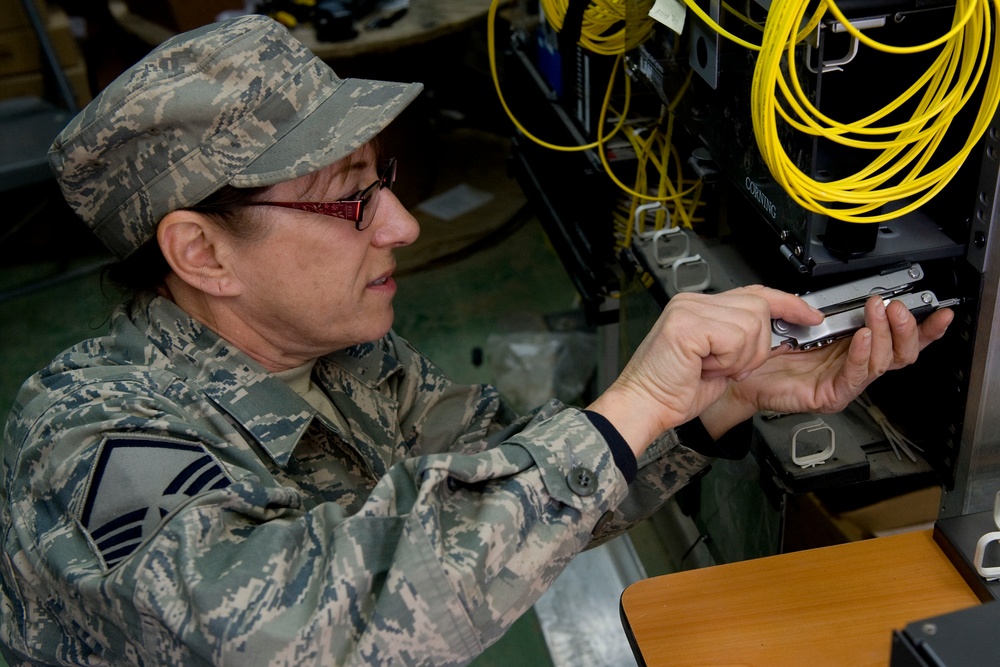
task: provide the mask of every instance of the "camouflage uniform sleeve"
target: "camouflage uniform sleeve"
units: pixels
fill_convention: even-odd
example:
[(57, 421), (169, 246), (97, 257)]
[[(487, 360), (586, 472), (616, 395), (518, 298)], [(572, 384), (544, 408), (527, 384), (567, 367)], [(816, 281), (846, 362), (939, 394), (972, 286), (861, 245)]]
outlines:
[[(182, 414), (154, 388), (121, 384), (80, 387), (71, 403), (53, 404), (37, 415), (25, 410), (8, 431), (4, 519), (10, 527), (4, 546), (5, 645), (37, 661), (80, 663), (342, 665), (397, 664), (438, 666), (465, 664), (496, 639), (536, 600), (573, 556), (585, 547), (598, 520), (623, 499), (627, 488), (599, 434), (578, 411), (548, 405), (494, 446), (476, 453), (437, 453), (400, 460), (377, 482), (358, 512), (348, 513), (336, 503), (317, 503), (296, 488), (278, 485), (238, 440), (223, 437), (224, 425), (192, 426), (190, 407)], [(110, 431), (202, 444), (223, 465), (229, 482), (184, 498), (148, 517), (148, 532), (134, 553), (112, 565), (80, 519), (94, 463)], [(117, 480), (124, 491), (145, 481), (140, 467), (137, 478)]]
[(519, 431), (530, 417), (516, 415), (502, 399), (496, 387), (489, 385), (468, 385), (454, 382), (438, 367), (403, 338), (392, 332), (383, 341), (387, 353), (397, 360), (403, 370), (394, 380), (391, 392), (398, 405), (398, 416), (401, 432), (410, 445), (409, 454), (414, 455), (449, 451), (471, 453), (484, 450), (500, 433)]
[(672, 430), (659, 437), (646, 451), (638, 462), (638, 474), (630, 485), (627, 497), (613, 511), (594, 534), (594, 538), (589, 546), (594, 546), (619, 535), (650, 515), (695, 478), (707, 471), (712, 459), (690, 449), (682, 444), (676, 431)]
[[(405, 382), (396, 389), (400, 405), (402, 424), (412, 423), (422, 436), (417, 442), (424, 451), (460, 448), (464, 451), (480, 451), (523, 429), (529, 417), (517, 417), (506, 406), (493, 387), (463, 385), (451, 382), (446, 375), (402, 338), (391, 334), (388, 342), (392, 353), (407, 370), (403, 375)], [(594, 533), (591, 546), (619, 535), (639, 521), (648, 517), (695, 477), (705, 472), (713, 459), (684, 446), (675, 431), (668, 431), (650, 446), (638, 462), (638, 475), (629, 485), (627, 497), (602, 520)], [(544, 409), (551, 413), (569, 409), (553, 401)]]

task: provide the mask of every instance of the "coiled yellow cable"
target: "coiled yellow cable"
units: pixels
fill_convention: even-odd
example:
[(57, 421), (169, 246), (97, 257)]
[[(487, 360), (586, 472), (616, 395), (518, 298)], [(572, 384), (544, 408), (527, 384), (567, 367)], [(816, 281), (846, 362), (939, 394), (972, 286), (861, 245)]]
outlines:
[[(729, 40), (750, 50), (759, 51), (762, 46), (748, 42), (726, 30), (714, 20), (693, 0), (682, 0), (686, 7), (714, 31)], [(796, 43), (811, 34), (817, 27), (822, 17), (823, 8), (819, 7), (814, 13), (810, 19), (800, 30), (796, 37)], [(744, 23), (756, 29), (761, 29), (760, 25), (752, 21), (724, 2), (722, 6), (725, 11)], [(766, 30), (766, 21), (763, 29)]]
[[(663, 205), (654, 214), (653, 229), (657, 230), (667, 226), (679, 226), (691, 229), (694, 223), (701, 220), (695, 216), (696, 209), (702, 205), (701, 196), (703, 184), (700, 179), (684, 178), (683, 163), (673, 142), (674, 112), (689, 85), (691, 76), (690, 72), (670, 106), (666, 110), (666, 118), (661, 118), (650, 126), (625, 133), (632, 146), (638, 161), (635, 184), (631, 189), (619, 182), (602, 154), (605, 169), (623, 192), (631, 197), (627, 207), (623, 206), (622, 215), (616, 216), (620, 242), (623, 247), (630, 246), (636, 210), (644, 202), (659, 202)], [(650, 174), (655, 180), (654, 187), (650, 186)], [(642, 133), (648, 136), (641, 138)]]
[[(496, 64), (495, 41), (495, 29), (496, 15), (500, 0), (493, 0), (488, 11), (487, 32), (489, 62), (493, 81), (500, 103), (508, 117), (522, 135), (539, 145), (551, 150), (569, 152), (597, 149), (601, 161), (609, 178), (625, 193), (638, 200), (672, 202), (690, 202), (677, 218), (690, 227), (694, 208), (699, 204), (698, 197), (692, 204), (688, 198), (692, 193), (700, 194), (700, 182), (689, 182), (665, 183), (664, 179), (670, 180), (667, 174), (667, 160), (662, 158), (653, 161), (662, 176), (656, 194), (650, 194), (645, 184), (645, 164), (649, 154), (649, 144), (635, 143), (634, 132), (628, 134), (628, 138), (640, 161), (640, 172), (637, 176), (636, 188), (627, 187), (614, 173), (606, 153), (606, 143), (620, 132), (626, 121), (631, 93), (630, 77), (624, 76), (624, 107), (612, 132), (605, 136), (603, 130), (606, 125), (611, 96), (614, 87), (617, 71), (623, 67), (625, 52), (619, 51), (612, 69), (599, 116), (597, 140), (591, 143), (570, 146), (556, 145), (538, 138), (520, 123), (508, 106), (501, 89)], [(679, 156), (676, 160), (677, 179), (681, 179)], [(656, 137), (658, 131), (654, 127), (650, 137)], [(670, 148), (668, 137), (666, 149), (661, 146), (661, 151)], [(633, 212), (637, 202), (632, 205)]]
[[(637, 47), (651, 35), (655, 25), (654, 21), (647, 16), (649, 7), (637, 8), (636, 13), (646, 18), (627, 26), (627, 2), (623, 0), (590, 0), (584, 11), (580, 40), (580, 45), (592, 52), (603, 55), (611, 55), (622, 54)], [(571, 0), (539, 0), (546, 19), (556, 31), (560, 31)]]
[[(553, 144), (537, 137), (521, 124), (509, 107), (501, 89), (498, 75), (496, 59), (495, 31), (496, 15), (501, 0), (492, 0), (487, 17), (487, 44), (489, 63), (492, 79), (499, 101), (506, 114), (513, 124), (526, 138), (539, 145), (551, 150), (565, 152), (576, 152), (598, 148), (601, 143), (610, 140), (620, 130), (624, 123), (627, 110), (627, 105), (616, 126), (610, 134), (605, 137), (599, 137), (596, 141), (585, 144), (575, 145), (561, 145)], [(624, 56), (620, 53), (612, 69), (612, 75), (609, 81), (604, 100), (605, 109), (613, 90), (614, 78), (613, 73), (620, 67)], [(630, 85), (626, 76), (626, 88)], [(604, 109), (600, 117), (604, 120)], [(626, 92), (626, 102), (628, 99), (628, 92)]]
[[(687, 7), (723, 36), (750, 49), (760, 50), (752, 82), (751, 111), (758, 148), (773, 177), (794, 201), (806, 209), (848, 222), (882, 222), (902, 216), (925, 204), (950, 182), (986, 130), (1000, 102), (1000, 63), (994, 55), (999, 41), (994, 26), (1000, 11), (998, 0), (957, 0), (952, 25), (942, 35), (924, 44), (904, 47), (880, 43), (854, 27), (832, 0), (821, 0), (808, 21), (802, 26), (808, 4), (807, 0), (773, 0), (765, 21), (763, 42), (759, 47), (741, 40), (717, 25), (691, 0), (684, 0)], [(804, 92), (796, 72), (795, 50), (816, 27), (827, 12), (863, 45), (891, 54), (908, 55), (941, 48), (934, 61), (905, 92), (876, 112), (853, 122), (839, 122), (818, 111)], [(830, 182), (819, 182), (798, 168), (783, 148), (778, 133), (778, 117), (799, 132), (874, 153), (870, 163), (852, 175)], [(983, 94), (975, 120), (963, 145), (950, 156), (937, 156), (937, 167), (929, 167), (955, 118), (978, 90)], [(914, 106), (910, 119), (901, 123), (878, 125), (891, 114), (908, 104)], [(897, 204), (890, 212), (883, 209), (889, 203)]]
[[(933, 64), (902, 94), (879, 111), (859, 121), (840, 123), (821, 114), (802, 91), (795, 72), (794, 45), (788, 38), (791, 29), (801, 21), (804, 9), (798, 0), (778, 0), (772, 4), (752, 87), (752, 117), (759, 149), (773, 176), (796, 202), (808, 210), (848, 222), (878, 223), (897, 218), (922, 206), (950, 181), (986, 130), (1000, 100), (1000, 66), (994, 57), (976, 118), (963, 146), (933, 169), (928, 167), (955, 118), (978, 88), (991, 53), (998, 46), (993, 26), (990, 0), (958, 0), (951, 28), (936, 40), (912, 47), (896, 47), (878, 43), (852, 27), (832, 1), (821, 2), (854, 36), (872, 48), (891, 53), (915, 53), (942, 46)], [(877, 153), (867, 166), (851, 176), (828, 182), (818, 182), (797, 167), (780, 144), (776, 113), (798, 130), (847, 146), (871, 150)], [(917, 102), (908, 122), (879, 127), (876, 123), (907, 102)], [(783, 57), (794, 88), (794, 95), (780, 69)], [(794, 112), (792, 116), (778, 103), (775, 87)], [(879, 212), (890, 202), (903, 204), (888, 212)], [(882, 141), (866, 140), (865, 135), (884, 136)]]

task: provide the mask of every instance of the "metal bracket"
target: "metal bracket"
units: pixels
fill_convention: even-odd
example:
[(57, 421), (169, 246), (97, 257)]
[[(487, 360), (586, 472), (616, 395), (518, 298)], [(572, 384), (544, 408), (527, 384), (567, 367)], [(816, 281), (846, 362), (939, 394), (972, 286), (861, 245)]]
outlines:
[(690, 240), (687, 234), (678, 227), (660, 229), (652, 235), (654, 257), (659, 266), (664, 267), (671, 266), (677, 261), (688, 256), (690, 252)]
[[(711, 283), (711, 274), (710, 265), (697, 253), (696, 255), (682, 257), (673, 262), (671, 266), (673, 284), (677, 292), (700, 292), (708, 288)], [(683, 281), (681, 277), (682, 272), (686, 274)], [(703, 271), (703, 275), (699, 276), (698, 271)], [(690, 280), (691, 275), (695, 276), (695, 280)]]
[(637, 206), (634, 215), (634, 234), (637, 239), (645, 239), (652, 238), (656, 233), (656, 231), (641, 231), (641, 224), (646, 212), (650, 210), (661, 209), (665, 211), (667, 219), (665, 227), (670, 227), (670, 211), (664, 206), (662, 202), (654, 202)]
[[(803, 423), (796, 426), (791, 435), (791, 456), (793, 462), (801, 467), (806, 468), (821, 464), (831, 458), (835, 450), (835, 431), (820, 418), (813, 421)], [(825, 430), (829, 432), (829, 444), (822, 450), (816, 453), (803, 456), (798, 456), (798, 439), (800, 433), (811, 433)]]
[[(820, 60), (818, 68), (813, 66), (812, 61), (813, 49), (818, 47), (820, 40), (820, 32), (826, 26), (821, 22), (817, 27), (815, 34), (806, 41), (807, 50), (806, 59), (806, 66), (812, 72), (817, 74), (835, 71), (843, 71), (842, 65), (848, 64), (857, 56), (859, 40), (851, 34), (847, 54), (839, 59), (824, 61)], [(886, 16), (857, 20), (851, 22), (852, 26), (859, 30), (883, 27), (886, 22)], [(839, 22), (833, 22), (830, 26), (832, 33), (843, 33), (847, 32), (846, 26)]]
[[(984, 562), (986, 549), (989, 544), (993, 542), (1000, 542), (1000, 531), (993, 531), (985, 534), (978, 540), (973, 561), (975, 568), (980, 575), (988, 581), (992, 581), (1000, 579), (1000, 566), (985, 566)], [(993, 514), (994, 525), (1000, 529), (1000, 491), (995, 495)]]

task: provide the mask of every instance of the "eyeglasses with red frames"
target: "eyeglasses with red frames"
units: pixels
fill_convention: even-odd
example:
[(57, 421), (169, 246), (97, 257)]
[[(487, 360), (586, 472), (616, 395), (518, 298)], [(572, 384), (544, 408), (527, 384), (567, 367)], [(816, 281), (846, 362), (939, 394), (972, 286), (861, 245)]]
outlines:
[(305, 211), (352, 221), (358, 231), (366, 229), (373, 220), (378, 201), (377, 194), (383, 188), (392, 189), (396, 175), (396, 158), (389, 158), (380, 168), (378, 179), (363, 189), (347, 197), (333, 201), (310, 202), (304, 201), (256, 201), (254, 205), (281, 207)]

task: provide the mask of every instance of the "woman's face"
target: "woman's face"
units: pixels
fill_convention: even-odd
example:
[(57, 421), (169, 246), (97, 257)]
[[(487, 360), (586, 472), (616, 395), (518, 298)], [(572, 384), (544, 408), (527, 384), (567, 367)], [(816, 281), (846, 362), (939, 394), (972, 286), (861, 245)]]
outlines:
[[(380, 190), (373, 201), (376, 206), (371, 225), (359, 232), (352, 221), (315, 213), (269, 206), (256, 207), (254, 213), (264, 218), (262, 237), (234, 243), (232, 267), (244, 289), (237, 301), (240, 319), (280, 356), (298, 358), (305, 361), (355, 344), (377, 340), (387, 333), (393, 321), (392, 299), (395, 293), (393, 249), (414, 243), (419, 233), (419, 225), (388, 188)], [(351, 196), (379, 178), (374, 150), (368, 145), (343, 160), (313, 174), (273, 186), (263, 198), (272, 201), (332, 201)]]

